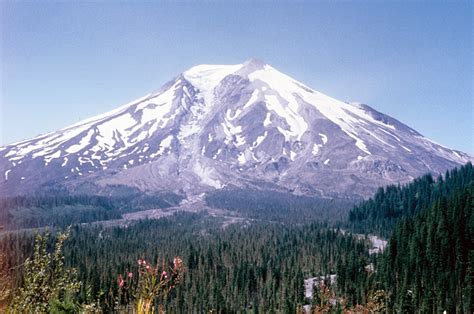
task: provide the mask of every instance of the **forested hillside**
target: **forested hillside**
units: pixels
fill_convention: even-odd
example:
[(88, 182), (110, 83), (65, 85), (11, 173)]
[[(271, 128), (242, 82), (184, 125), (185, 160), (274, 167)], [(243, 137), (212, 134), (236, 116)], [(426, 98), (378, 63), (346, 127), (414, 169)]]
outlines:
[(386, 237), (390, 236), (394, 226), (401, 218), (415, 215), (416, 214), (431, 207), (442, 199), (449, 197), (458, 190), (464, 190), (468, 188), (474, 180), (474, 171), (471, 162), (465, 165), (446, 172), (445, 177), (439, 176), (436, 180), (429, 174), (417, 178), (410, 184), (403, 186), (396, 186), (392, 185), (384, 188), (382, 186), (371, 199), (360, 204), (352, 209), (349, 214), (349, 222), (352, 229), (362, 233), (376, 233)]
[(444, 178), (440, 177), (435, 181), (429, 176), (425, 176), (404, 187), (389, 187), (378, 192), (374, 198), (356, 207), (350, 214), (350, 220), (355, 226), (364, 230), (374, 230), (385, 235), (382, 228), (393, 229), (387, 249), (377, 261), (377, 266), (368, 286), (368, 290), (384, 289), (390, 297), (390, 308), (397, 312), (441, 312), (445, 310), (449, 313), (472, 313), (474, 309), (473, 297), (474, 287), (474, 176), (472, 164), (470, 163), (460, 168), (447, 172)]
[(182, 197), (172, 193), (166, 193), (151, 195), (147, 195), (136, 193), (129, 193), (118, 196), (71, 195), (63, 192), (55, 192), (50, 194), (43, 194), (28, 196), (21, 196), (6, 198), (0, 198), (0, 225), (5, 229), (35, 228), (47, 226), (52, 227), (63, 227), (74, 224), (121, 218), (121, 214), (125, 213), (153, 208), (166, 208), (178, 204)]
[(288, 223), (304, 223), (316, 221), (345, 221), (349, 210), (354, 204), (355, 200), (345, 199), (333, 199), (300, 195), (295, 195), (288, 192), (284, 193), (282, 192), (245, 189), (225, 188), (220, 190), (216, 190), (206, 195), (206, 203), (211, 207), (227, 209), (235, 212), (245, 217), (267, 221), (276, 221)]
[[(449, 192), (441, 197), (431, 206), (413, 217), (407, 217), (396, 227), (390, 239), (389, 245), (380, 268), (386, 286), (391, 294), (395, 309), (402, 311), (440, 312), (446, 309), (448, 313), (472, 313), (474, 309), (473, 297), (474, 285), (474, 182), (464, 188), (457, 188), (456, 180), (446, 186)], [(461, 175), (454, 172), (455, 177)], [(461, 168), (460, 172), (468, 170)]]

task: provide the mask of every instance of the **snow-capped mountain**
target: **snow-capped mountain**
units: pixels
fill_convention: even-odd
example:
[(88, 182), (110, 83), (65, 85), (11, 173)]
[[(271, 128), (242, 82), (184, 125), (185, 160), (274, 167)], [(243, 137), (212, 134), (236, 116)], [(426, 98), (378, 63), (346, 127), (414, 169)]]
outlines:
[(184, 72), (155, 92), (116, 109), (57, 131), (0, 148), (0, 195), (20, 194), (53, 186), (88, 193), (98, 193), (105, 188), (127, 186), (149, 192), (168, 191), (191, 195), (227, 186), (282, 190), (305, 194), (328, 196), (369, 196), (378, 186), (407, 181), (426, 172), (441, 173), (448, 169), (472, 160), (467, 154), (447, 148), (433, 142), (402, 123), (363, 104), (342, 102), (314, 90), (258, 60), (252, 59), (242, 64), (234, 65), (198, 65)]

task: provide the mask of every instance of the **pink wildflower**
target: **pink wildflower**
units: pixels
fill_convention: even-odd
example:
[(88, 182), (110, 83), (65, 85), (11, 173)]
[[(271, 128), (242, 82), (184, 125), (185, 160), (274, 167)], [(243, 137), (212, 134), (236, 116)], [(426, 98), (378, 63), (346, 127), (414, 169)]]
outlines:
[(117, 282), (119, 287), (122, 288), (125, 284), (125, 282), (122, 276), (123, 275), (119, 275)]
[(176, 269), (181, 268), (182, 266), (182, 261), (180, 257), (175, 257), (173, 261), (174, 267)]
[(128, 277), (131, 278), (133, 277), (133, 273), (132, 272), (128, 272)]
[(143, 259), (138, 259), (137, 263), (139, 264), (137, 265), (141, 265), (143, 261), (141, 260)]
[(168, 272), (164, 271), (163, 270), (162, 275), (164, 278), (167, 278), (167, 273)]

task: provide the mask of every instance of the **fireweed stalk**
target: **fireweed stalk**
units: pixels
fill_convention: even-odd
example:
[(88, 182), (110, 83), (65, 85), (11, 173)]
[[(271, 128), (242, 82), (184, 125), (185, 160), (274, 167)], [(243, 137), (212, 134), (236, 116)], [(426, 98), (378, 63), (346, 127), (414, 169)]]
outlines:
[[(153, 266), (144, 259), (137, 259), (138, 269), (136, 277), (133, 272), (127, 271), (124, 275), (120, 274), (117, 278), (117, 283), (119, 290), (119, 295), (123, 296), (130, 295), (134, 295), (136, 302), (135, 306), (137, 314), (154, 313), (153, 301), (157, 298), (161, 297), (166, 298), (173, 289), (182, 281), (184, 270), (182, 259), (179, 257), (175, 257), (172, 265), (167, 264), (164, 259), (158, 259), (156, 266)], [(163, 312), (162, 305), (160, 306), (159, 312)], [(136, 285), (133, 284), (136, 280)]]

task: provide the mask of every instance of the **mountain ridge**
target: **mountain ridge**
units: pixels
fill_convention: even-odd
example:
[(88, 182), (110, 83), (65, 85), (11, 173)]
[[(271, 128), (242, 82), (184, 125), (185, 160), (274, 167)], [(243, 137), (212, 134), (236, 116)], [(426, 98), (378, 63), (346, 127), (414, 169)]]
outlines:
[(50, 186), (64, 187), (71, 191), (93, 184), (83, 192), (96, 193), (105, 188), (116, 185), (133, 187), (145, 192), (168, 191), (189, 195), (196, 195), (227, 186), (285, 190), (294, 193), (328, 197), (347, 196), (370, 196), (377, 186), (405, 182), (426, 172), (439, 173), (472, 160), (469, 155), (437, 144), (395, 119), (377, 111), (366, 104), (342, 102), (312, 89), (257, 59), (251, 59), (240, 65), (198, 65), (180, 74), (156, 91), (103, 114), (84, 120), (60, 130), (1, 147), (0, 156), (0, 195), (20, 194)]

